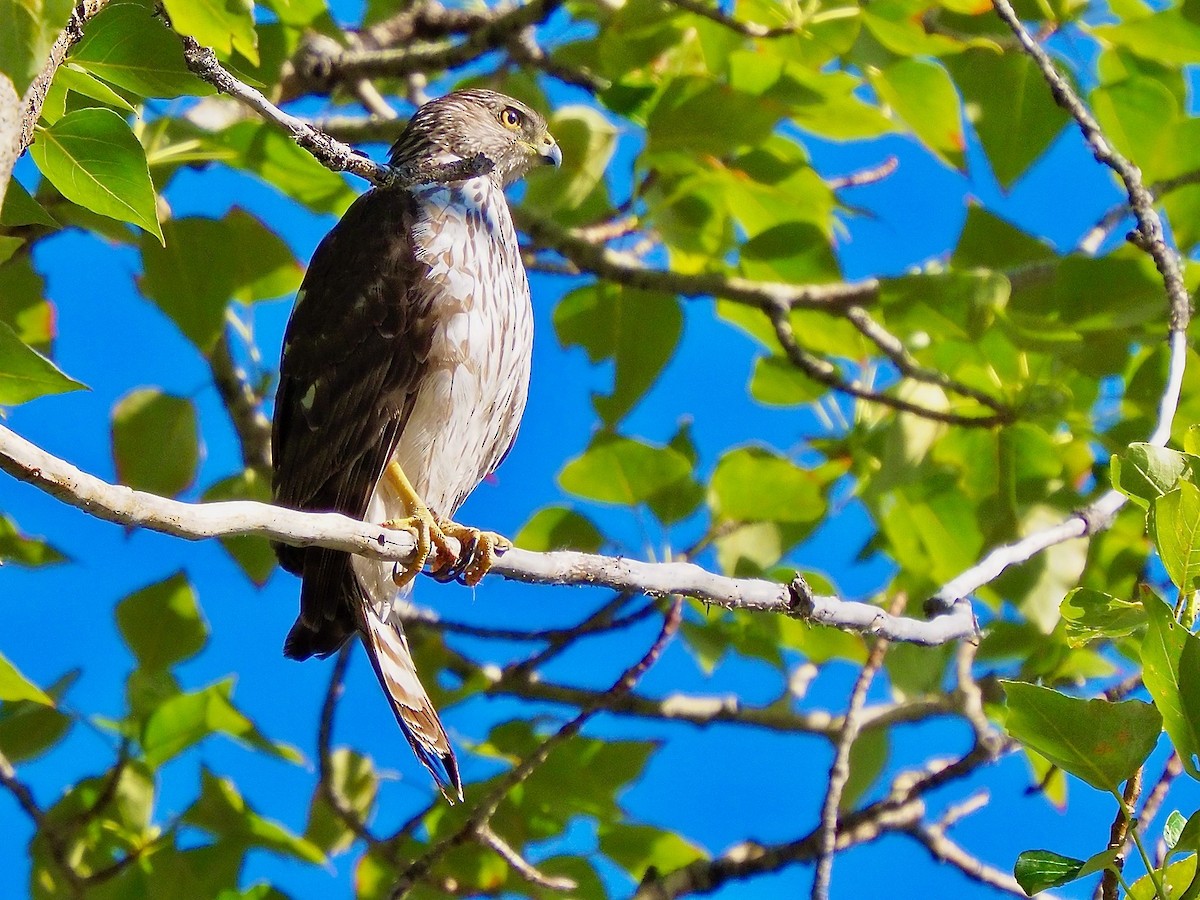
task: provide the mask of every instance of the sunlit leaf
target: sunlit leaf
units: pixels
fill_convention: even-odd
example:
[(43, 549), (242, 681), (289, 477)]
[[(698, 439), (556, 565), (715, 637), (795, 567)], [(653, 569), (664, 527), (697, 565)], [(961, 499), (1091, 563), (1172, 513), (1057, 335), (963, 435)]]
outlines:
[(54, 706), (54, 701), (44, 691), (25, 677), (10, 661), (0, 654), (0, 700), (8, 702), (31, 701), (48, 706)]
[(0, 0), (0, 44), (0, 75), (7, 75), (12, 82), (18, 96), (22, 96), (44, 65), (52, 45), (66, 23), (73, 6), (72, 0)]
[(0, 321), (0, 405), (16, 405), (44, 395), (68, 392), (85, 388), (85, 386), (62, 373), (54, 364), (22, 342), (12, 328)]
[(632, 505), (647, 501), (656, 493), (689, 476), (691, 467), (681, 453), (666, 447), (658, 447), (629, 438), (600, 434), (583, 454), (568, 462), (559, 475), (559, 483), (566, 490), (578, 496), (602, 502)]
[[(343, 804), (365, 825), (368, 821), (378, 793), (379, 777), (371, 760), (348, 748), (337, 748), (330, 755), (330, 788)], [(334, 855), (344, 852), (358, 838), (320, 793), (316, 791), (310, 804), (305, 839), (326, 853)]]
[(1153, 503), (1151, 521), (1156, 548), (1172, 581), (1181, 591), (1190, 592), (1200, 587), (1197, 581), (1200, 577), (1200, 487), (1182, 480), (1175, 489), (1155, 499)]
[(0, 562), (32, 568), (60, 563), (66, 561), (67, 557), (52, 545), (42, 540), (25, 536), (20, 532), (12, 518), (0, 512)]
[(162, 241), (154, 187), (151, 181), (143, 148), (122, 118), (112, 110), (101, 108), (87, 108), (69, 113), (38, 133), (30, 151), (41, 171), (65, 197), (94, 212), (136, 225)]
[(1145, 605), (1150, 624), (1141, 648), (1144, 683), (1162, 716), (1164, 726), (1174, 745), (1187, 772), (1194, 778), (1200, 779), (1200, 656), (1200, 638), (1188, 632), (1175, 618), (1171, 609), (1159, 598), (1148, 594)]
[(183, 821), (225, 839), (260, 848), (309, 863), (318, 864), (325, 862), (325, 854), (312, 842), (289, 831), (283, 826), (260, 815), (246, 802), (231, 780), (217, 776), (205, 767), (201, 773), (201, 793), (196, 802), (184, 813)]
[(189, 71), (184, 62), (181, 40), (153, 15), (150, 7), (137, 3), (114, 3), (101, 10), (88, 24), (83, 37), (71, 53), (70, 60), (86, 71), (112, 84), (142, 96), (170, 98), (185, 95), (213, 93), (212, 88)]
[(177, 31), (194, 37), (200, 44), (214, 48), (219, 54), (226, 55), (236, 50), (254, 64), (258, 63), (257, 40), (254, 25), (252, 0), (163, 0), (172, 24)]
[[(221, 544), (253, 584), (262, 587), (267, 581), (276, 567), (276, 556), (268, 540), (258, 536), (244, 535), (221, 537)], [(206, 501), (247, 500), (268, 503), (272, 501), (269, 479), (251, 468), (211, 485), (202, 497)]]
[(563, 549), (577, 550), (592, 553), (598, 552), (603, 543), (603, 536), (592, 521), (584, 515), (568, 508), (559, 506), (550, 506), (537, 511), (515, 536), (514, 544), (524, 549), (541, 552)]

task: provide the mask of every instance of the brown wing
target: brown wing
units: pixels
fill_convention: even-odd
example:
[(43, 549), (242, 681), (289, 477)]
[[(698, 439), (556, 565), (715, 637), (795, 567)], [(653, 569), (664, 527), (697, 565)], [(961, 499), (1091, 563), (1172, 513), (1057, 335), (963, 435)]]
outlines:
[[(335, 511), (360, 519), (365, 513), (373, 490), (396, 445), (410, 413), (421, 370), (430, 348), (432, 295), (426, 266), (415, 258), (412, 242), (414, 204), (407, 192), (375, 190), (360, 197), (316, 249), (286, 331), (273, 428), (274, 492), (278, 504), (307, 511)], [(351, 604), (359, 594), (347, 554), (320, 548), (275, 547), (283, 567), (304, 577), (300, 617), (284, 651), (297, 658), (332, 652), (356, 629)]]

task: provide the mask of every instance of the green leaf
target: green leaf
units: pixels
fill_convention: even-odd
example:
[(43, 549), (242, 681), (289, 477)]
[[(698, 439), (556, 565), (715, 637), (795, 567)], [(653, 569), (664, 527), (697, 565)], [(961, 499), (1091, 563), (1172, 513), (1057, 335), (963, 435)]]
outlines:
[(219, 55), (228, 56), (234, 49), (254, 65), (258, 64), (257, 37), (254, 27), (252, 0), (163, 0), (175, 31), (190, 35), (203, 45), (212, 47)]
[(828, 393), (827, 387), (815, 381), (782, 356), (764, 356), (756, 359), (748, 390), (754, 398), (764, 404), (774, 406), (793, 406), (811, 403)]
[[(246, 535), (219, 538), (221, 543), (252, 583), (260, 587), (268, 581), (278, 561), (268, 539), (258, 536)], [(269, 503), (273, 500), (268, 478), (251, 469), (247, 469), (242, 472), (220, 481), (210, 487), (201, 498), (206, 501), (247, 500)]]
[(0, 563), (10, 563), (31, 568), (55, 564), (67, 561), (68, 557), (43, 540), (27, 537), (21, 534), (15, 522), (5, 514), (0, 513)]
[(603, 535), (589, 518), (569, 508), (558, 506), (550, 506), (536, 511), (514, 538), (514, 544), (524, 549), (539, 552), (567, 549), (591, 553), (598, 552), (604, 542)]
[[(1183, 898), (1196, 874), (1196, 864), (1199, 857), (1192, 855), (1171, 864), (1159, 871), (1158, 877), (1168, 898)], [(1148, 873), (1132, 883), (1125, 900), (1157, 900), (1160, 896), (1153, 879)]]
[(990, 50), (972, 49), (944, 61), (962, 94), (965, 108), (991, 163), (997, 179), (1006, 188), (1010, 187), (1049, 146), (1068, 121), (1067, 116), (1055, 103), (1035, 63), (1028, 56), (1018, 53), (997, 54)]
[(1023, 890), (1031, 897), (1042, 891), (1069, 883), (1077, 879), (1085, 861), (1044, 850), (1031, 850), (1020, 853), (1014, 867), (1014, 876)]
[(252, 172), (315, 212), (342, 214), (358, 195), (344, 179), (323, 166), (287, 136), (273, 126), (249, 121), (233, 125), (211, 139), (215, 146), (223, 146), (233, 153), (226, 163)]
[(116, 113), (106, 108), (86, 108), (69, 113), (37, 134), (31, 153), (39, 169), (67, 199), (104, 216), (134, 224), (162, 240), (162, 232), (158, 221), (155, 191), (150, 178), (144, 150), (124, 120)]
[(690, 842), (680, 834), (646, 825), (616, 822), (612, 823), (605, 822), (600, 825), (598, 837), (600, 851), (632, 876), (635, 881), (640, 881), (650, 869), (659, 872), (672, 872), (696, 861), (708, 858), (708, 854), (700, 847)]
[(201, 614), (193, 588), (182, 571), (164, 580), (150, 585), (125, 597), (117, 606), (116, 619), (122, 637), (133, 652), (142, 668), (151, 672), (164, 670), (197, 654), (207, 641), (208, 628)]
[(1101, 26), (1091, 29), (1094, 35), (1114, 46), (1126, 48), (1130, 51), (1159, 64), (1180, 65), (1200, 62), (1200, 26), (1177, 7), (1163, 10), (1152, 15), (1116, 25)]
[[(523, 205), (543, 215), (578, 210), (598, 188), (603, 188), (604, 176), (616, 146), (617, 129), (596, 109), (579, 104), (557, 108), (549, 123), (550, 129), (562, 151), (563, 165), (559, 168), (542, 167), (529, 172)], [(563, 223), (572, 224), (575, 217), (567, 215)]]
[(231, 698), (233, 679), (229, 678), (194, 692), (178, 694), (162, 703), (150, 716), (142, 729), (141, 742), (147, 764), (155, 769), (211, 734), (224, 734), (242, 743), (289, 761), (298, 762), (303, 758), (294, 748), (266, 739), (248, 718), (233, 705)]
[(849, 777), (845, 784), (839, 807), (845, 813), (854, 809), (859, 798), (866, 794), (886, 768), (890, 751), (890, 740), (886, 729), (876, 728), (859, 735), (851, 746), (849, 761)]
[(282, 856), (288, 856), (313, 864), (324, 864), (326, 856), (314, 843), (289, 831), (281, 825), (258, 814), (243, 798), (231, 780), (217, 777), (206, 766), (201, 773), (201, 792), (199, 798), (183, 815), (183, 821), (234, 843), (261, 848)]
[(558, 482), (563, 489), (577, 496), (602, 502), (631, 506), (647, 501), (659, 492), (690, 476), (691, 466), (683, 455), (668, 447), (658, 447), (633, 439), (602, 433), (595, 438), (583, 454), (568, 462), (559, 475)]
[(83, 69), (105, 81), (141, 96), (171, 98), (183, 95), (204, 95), (213, 93), (213, 89), (190, 72), (184, 63), (182, 43), (152, 12), (150, 7), (137, 3), (116, 3), (106, 7), (89, 22), (83, 37), (73, 50), (69, 59)]
[(1163, 840), (1169, 852), (1174, 850), (1186, 825), (1188, 820), (1183, 817), (1177, 810), (1173, 810), (1169, 815), (1163, 829)]
[[(52, 706), (29, 700), (16, 702), (0, 703), (0, 752), (13, 764), (37, 757), (54, 745), (66, 734), (72, 723), (72, 719)], [(79, 677), (81, 671), (76, 669), (60, 678), (45, 691), (57, 704)]]
[(1151, 522), (1156, 548), (1172, 582), (1183, 592), (1195, 591), (1200, 585), (1196, 582), (1200, 577), (1200, 487), (1182, 480), (1177, 488), (1155, 499), (1152, 506)]
[(48, 706), (54, 706), (54, 700), (40, 688), (31, 682), (10, 662), (0, 653), (0, 700), (9, 702), (26, 701), (31, 701)]
[(824, 511), (825, 505), (821, 495), (822, 479), (816, 472), (804, 470), (789, 460), (763, 448), (747, 447), (728, 451), (719, 460), (710, 484), (710, 503), (716, 515), (731, 521), (762, 521), (792, 523), (810, 523), (816, 521)]
[(1190, 453), (1184, 453), (1144, 443), (1133, 443), (1122, 453), (1113, 455), (1111, 462), (1111, 475), (1114, 488), (1132, 499), (1145, 510), (1153, 501), (1176, 488), (1181, 478), (1194, 476), (1196, 463), (1200, 460)]
[(50, 361), (26, 345), (6, 323), (0, 321), (0, 405), (16, 405), (44, 395), (62, 393), (83, 389), (87, 387), (65, 375)]
[(55, 74), (55, 83), (63, 88), (133, 114), (136, 110), (126, 99), (77, 64), (67, 63), (59, 67)]
[(17, 180), (12, 179), (8, 183), (0, 213), (0, 225), (7, 226), (32, 225), (43, 225), (54, 229), (60, 224), (40, 206)]
[[(378, 793), (379, 777), (371, 760), (345, 747), (335, 749), (330, 756), (330, 786), (334, 793), (363, 822), (368, 822)], [(358, 837), (333, 810), (319, 790), (314, 793), (309, 809), (308, 823), (303, 837), (327, 854), (334, 855), (346, 851)]]
[(112, 450), (119, 480), (128, 486), (164, 496), (175, 496), (191, 485), (195, 478), (199, 455), (199, 444), (195, 408), (190, 400), (162, 393), (158, 388), (140, 388), (124, 396), (114, 407), (112, 413)]
[(31, 83), (41, 71), (49, 56), (51, 47), (68, 20), (73, 4), (72, 0), (0, 0), (0, 44), (0, 74), (5, 75), (12, 81), (17, 95), (22, 97)]
[(1144, 683), (1162, 716), (1165, 728), (1180, 757), (1186, 771), (1194, 778), (1200, 779), (1200, 766), (1196, 763), (1200, 752), (1200, 638), (1191, 634), (1176, 620), (1170, 607), (1155, 595), (1148, 594), (1144, 602), (1150, 624), (1141, 647)]
[(564, 347), (579, 346), (585, 349), (591, 362), (613, 359), (615, 366), (614, 388), (610, 396), (593, 395), (593, 404), (607, 427), (612, 428), (630, 411), (656, 379), (675, 351), (683, 329), (683, 316), (678, 300), (672, 296), (599, 282), (569, 293), (554, 310), (554, 323), (560, 342)]
[(291, 294), (299, 287), (303, 270), (283, 241), (251, 214), (235, 207), (221, 220), (199, 217), (168, 220), (163, 226), (164, 245), (143, 238), (141, 245), (144, 274), (139, 283), (140, 289), (162, 309), (203, 354), (212, 350), (225, 324), (226, 308), (232, 298), (247, 303)]
[(1141, 604), (1119, 599), (1091, 588), (1076, 588), (1066, 595), (1059, 609), (1062, 618), (1066, 623), (1067, 642), (1073, 647), (1081, 647), (1096, 639), (1125, 637), (1131, 634), (1146, 623), (1146, 613)]
[(21, 341), (40, 353), (49, 355), (57, 329), (56, 312), (46, 295), (45, 281), (34, 268), (32, 252), (24, 252), (0, 266), (0, 321), (9, 325)]
[(1021, 682), (1001, 681), (1007, 697), (1006, 729), (1011, 736), (1062, 768), (1096, 788), (1111, 793), (1137, 770), (1157, 743), (1163, 719), (1153, 705), (1135, 699), (1116, 703), (1100, 699), (1086, 700), (1067, 696), (1051, 689)]
[(965, 141), (962, 130), (958, 94), (946, 70), (935, 62), (909, 58), (900, 60), (882, 69), (872, 83), (881, 100), (892, 108), (922, 142), (936, 155), (953, 168), (963, 169)]

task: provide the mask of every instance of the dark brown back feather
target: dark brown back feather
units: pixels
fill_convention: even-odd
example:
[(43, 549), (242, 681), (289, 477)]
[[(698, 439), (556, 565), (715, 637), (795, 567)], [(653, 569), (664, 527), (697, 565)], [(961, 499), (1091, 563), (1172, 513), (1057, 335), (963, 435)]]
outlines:
[[(274, 494), (278, 504), (305, 511), (333, 511), (361, 519), (410, 413), (421, 366), (429, 354), (432, 296), (425, 265), (416, 258), (411, 244), (416, 205), (407, 191), (373, 190), (358, 199), (316, 249), (285, 335), (273, 428)], [(319, 548), (275, 546), (283, 568), (303, 576), (300, 617), (287, 643), (289, 657), (332, 653), (356, 628), (351, 605), (359, 595), (348, 554)]]

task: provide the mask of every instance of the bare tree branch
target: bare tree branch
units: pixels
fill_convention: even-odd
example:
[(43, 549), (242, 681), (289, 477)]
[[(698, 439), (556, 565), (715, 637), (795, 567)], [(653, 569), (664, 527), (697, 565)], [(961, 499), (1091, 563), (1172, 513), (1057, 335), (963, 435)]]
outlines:
[(549, 876), (543, 873), (522, 856), (496, 833), (487, 822), (478, 828), (478, 839), (495, 852), (525, 880), (536, 886), (559, 891), (570, 891), (578, 887), (577, 883), (571, 879), (561, 876)]
[(268, 476), (271, 469), (271, 424), (262, 409), (262, 398), (258, 396), (241, 369), (234, 360), (227, 329), (221, 335), (208, 360), (216, 388), (230, 417), (240, 444), (243, 464)]
[(739, 20), (722, 12), (719, 6), (710, 6), (703, 0), (669, 0), (672, 4), (678, 8), (713, 21), (732, 31), (748, 37), (761, 39), (792, 36), (802, 27), (799, 23), (780, 26), (766, 26), (758, 23)]

